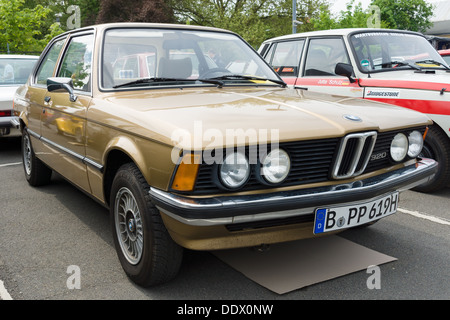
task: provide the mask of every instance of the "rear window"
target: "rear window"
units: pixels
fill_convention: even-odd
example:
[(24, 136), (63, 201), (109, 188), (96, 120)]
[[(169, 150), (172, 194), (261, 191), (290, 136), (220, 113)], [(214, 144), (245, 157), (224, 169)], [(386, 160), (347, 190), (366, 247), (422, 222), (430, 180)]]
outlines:
[(20, 85), (26, 83), (27, 80), (37, 60), (38, 59), (5, 58), (7, 59), (0, 59), (0, 85)]

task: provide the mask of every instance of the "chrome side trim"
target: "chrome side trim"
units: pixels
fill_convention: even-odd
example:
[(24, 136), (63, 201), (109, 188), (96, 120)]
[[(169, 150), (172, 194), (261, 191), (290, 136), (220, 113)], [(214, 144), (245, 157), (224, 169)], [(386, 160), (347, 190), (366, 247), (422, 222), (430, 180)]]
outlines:
[(103, 173), (104, 166), (86, 157), (83, 158), (83, 163), (92, 167), (102, 173)]
[(30, 135), (39, 140), (40, 139), (40, 135), (31, 130), (27, 128), (26, 130)]
[(46, 138), (27, 128), (27, 132), (32, 136), (37, 139), (69, 155), (79, 161), (80, 161), (84, 164), (88, 165), (101, 172), (103, 172), (104, 166), (92, 160), (87, 157), (74, 152), (73, 151), (54, 142)]

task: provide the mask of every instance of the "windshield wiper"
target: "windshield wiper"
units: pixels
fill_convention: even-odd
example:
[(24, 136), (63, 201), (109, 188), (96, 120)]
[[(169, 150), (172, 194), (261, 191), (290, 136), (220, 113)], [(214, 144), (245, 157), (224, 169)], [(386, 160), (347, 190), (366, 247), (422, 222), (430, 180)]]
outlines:
[(113, 86), (114, 89), (124, 87), (136, 85), (152, 83), (165, 82), (193, 82), (200, 81), (202, 82), (215, 84), (219, 86), (223, 86), (223, 82), (217, 80), (211, 79), (193, 79), (175, 78), (153, 77), (149, 78), (143, 78), (132, 81), (117, 85)]
[(423, 63), (428, 64), (434, 64), (439, 65), (443, 67), (447, 70), (450, 70), (450, 68), (445, 64), (435, 60), (431, 59), (423, 59), (425, 60), (415, 61), (415, 64)]
[(229, 75), (225, 75), (217, 77), (206, 79), (204, 80), (247, 80), (268, 81), (273, 82), (282, 86), (282, 87), (286, 87), (287, 85), (284, 81), (276, 79), (270, 79), (253, 76), (241, 75), (235, 74), (231, 74)]

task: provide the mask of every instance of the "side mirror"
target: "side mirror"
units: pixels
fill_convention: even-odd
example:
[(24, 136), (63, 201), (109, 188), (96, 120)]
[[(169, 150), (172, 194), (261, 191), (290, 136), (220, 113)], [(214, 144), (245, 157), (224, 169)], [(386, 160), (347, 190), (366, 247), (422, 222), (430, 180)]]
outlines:
[(342, 76), (346, 76), (349, 79), (350, 83), (354, 83), (356, 80), (352, 78), (353, 72), (353, 68), (350, 64), (344, 63), (337, 63), (335, 69), (335, 74)]
[(50, 92), (56, 91), (61, 89), (67, 91), (69, 94), (69, 98), (71, 102), (76, 102), (77, 98), (74, 94), (74, 90), (73, 83), (71, 78), (61, 77), (55, 77), (51, 78), (47, 78), (47, 90)]

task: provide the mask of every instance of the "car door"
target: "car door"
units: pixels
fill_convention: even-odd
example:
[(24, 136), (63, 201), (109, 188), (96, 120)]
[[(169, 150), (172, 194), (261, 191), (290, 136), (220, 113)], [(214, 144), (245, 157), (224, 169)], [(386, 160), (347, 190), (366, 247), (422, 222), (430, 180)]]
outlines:
[(53, 76), (55, 71), (58, 60), (66, 39), (65, 37), (56, 40), (48, 46), (42, 59), (37, 63), (39, 64), (35, 73), (32, 77), (32, 83), (27, 89), (27, 95), (28, 105), (26, 110), (27, 120), (27, 129), (31, 136), (33, 141), (33, 148), (40, 154), (42, 150), (41, 144), (39, 139), (41, 135), (41, 121), (44, 105), (44, 98), (47, 92), (47, 79)]
[(42, 160), (59, 173), (86, 191), (90, 191), (87, 175), (87, 170), (84, 161), (85, 157), (86, 131), (86, 119), (87, 109), (91, 100), (91, 76), (92, 54), (94, 42), (94, 37), (93, 33), (77, 34), (69, 39), (57, 69), (55, 81), (67, 79), (72, 79), (75, 98), (71, 97), (67, 90), (62, 89), (51, 92), (47, 90), (43, 100), (43, 107), (41, 117), (41, 139), (46, 145), (45, 154), (41, 155)]
[(363, 97), (363, 90), (356, 81), (352, 82), (346, 77), (335, 74), (335, 68), (338, 63), (350, 64), (351, 63), (342, 37), (321, 37), (319, 38), (310, 38), (307, 45), (305, 56), (299, 76), (296, 80), (295, 86), (305, 88), (311, 91), (339, 95), (354, 97)]

